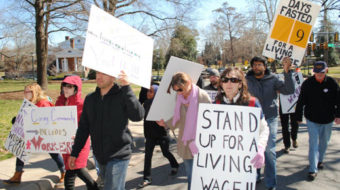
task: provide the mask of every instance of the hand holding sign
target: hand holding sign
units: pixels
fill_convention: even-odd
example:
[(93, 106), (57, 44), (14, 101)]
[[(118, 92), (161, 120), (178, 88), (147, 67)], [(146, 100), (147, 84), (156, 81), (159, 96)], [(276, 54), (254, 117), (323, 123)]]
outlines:
[(283, 66), (285, 73), (288, 73), (291, 68), (291, 59), (289, 57), (285, 57), (284, 59), (283, 57), (283, 62), (282, 60)]
[(265, 160), (264, 153), (265, 149), (261, 146), (259, 144), (258, 149), (258, 151), (256, 156), (251, 160), (251, 162), (254, 166), (256, 168), (261, 168), (264, 164)]
[(124, 71), (122, 70), (119, 75), (118, 77), (118, 81), (121, 86), (128, 86), (130, 83), (128, 79), (128, 77)]

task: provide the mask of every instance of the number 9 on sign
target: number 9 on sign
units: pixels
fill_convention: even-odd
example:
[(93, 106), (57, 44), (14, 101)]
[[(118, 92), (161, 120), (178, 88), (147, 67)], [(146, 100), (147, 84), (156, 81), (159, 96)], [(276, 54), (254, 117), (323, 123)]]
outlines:
[(309, 35), (311, 31), (312, 27), (311, 25), (297, 21), (295, 21), (289, 42), (291, 44), (298, 46), (302, 48), (305, 48), (307, 44)]

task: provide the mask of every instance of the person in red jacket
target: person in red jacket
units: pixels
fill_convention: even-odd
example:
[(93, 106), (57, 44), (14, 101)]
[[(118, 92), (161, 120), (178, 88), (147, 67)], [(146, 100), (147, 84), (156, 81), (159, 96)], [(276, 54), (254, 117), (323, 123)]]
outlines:
[[(27, 85), (24, 89), (24, 97), (38, 107), (48, 107), (55, 106), (48, 100), (48, 96), (45, 95), (43, 90), (41, 88), (37, 83)], [(21, 182), (21, 178), (23, 171), (24, 166), (24, 162), (17, 158), (16, 161), (16, 170), (14, 176), (8, 180), (4, 180), (3, 183), (8, 184), (20, 184)], [(61, 173), (61, 176), (56, 186), (57, 187), (64, 183), (65, 170), (65, 166), (62, 158), (60, 154), (56, 153), (49, 153), (52, 158), (56, 163)], [(14, 124), (15, 119), (11, 120)]]
[[(82, 149), (80, 153), (75, 162), (75, 166), (73, 170), (70, 169), (68, 165), (66, 165), (66, 172), (64, 184), (66, 190), (73, 190), (75, 185), (75, 179), (77, 176), (85, 182), (87, 189), (94, 190), (98, 189), (97, 184), (92, 178), (89, 174), (86, 168), (88, 156), (90, 151), (90, 138), (88, 138), (85, 145)], [(81, 94), (82, 82), (79, 76), (67, 76), (61, 84), (61, 92), (56, 102), (56, 106), (77, 106), (77, 112), (78, 120), (79, 122), (83, 108), (83, 104), (84, 100), (82, 99)], [(70, 154), (63, 154), (63, 158), (65, 163), (67, 163), (70, 156)]]

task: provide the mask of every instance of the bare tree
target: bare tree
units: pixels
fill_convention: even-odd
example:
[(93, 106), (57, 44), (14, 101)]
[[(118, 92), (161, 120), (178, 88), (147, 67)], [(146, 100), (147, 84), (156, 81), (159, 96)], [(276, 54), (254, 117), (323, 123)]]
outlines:
[(236, 12), (236, 10), (234, 7), (230, 7), (228, 3), (227, 2), (223, 3), (221, 8), (214, 10), (218, 15), (218, 17), (216, 21), (215, 27), (220, 28), (224, 31), (226, 32), (226, 40), (229, 45), (225, 46), (223, 50), (224, 54), (228, 53), (227, 54), (228, 60), (232, 62), (234, 66), (235, 65), (234, 52), (234, 46), (233, 42), (239, 37), (238, 34), (241, 29), (246, 23), (244, 16), (241, 14)]

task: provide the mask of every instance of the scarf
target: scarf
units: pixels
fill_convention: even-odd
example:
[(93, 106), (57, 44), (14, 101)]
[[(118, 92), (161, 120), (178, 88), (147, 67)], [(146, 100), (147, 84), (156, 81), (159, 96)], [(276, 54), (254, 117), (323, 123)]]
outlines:
[(190, 95), (189, 95), (186, 100), (183, 95), (177, 95), (177, 97), (174, 115), (172, 123), (174, 127), (176, 123), (180, 118), (180, 108), (182, 104), (189, 104), (185, 119), (185, 125), (183, 134), (182, 139), (181, 139), (185, 146), (186, 144), (187, 146), (187, 142), (192, 141), (189, 145), (190, 151), (191, 149), (192, 154), (197, 154), (198, 150), (195, 144), (196, 129), (198, 109), (198, 95), (199, 89), (196, 85), (192, 84), (191, 89)]

